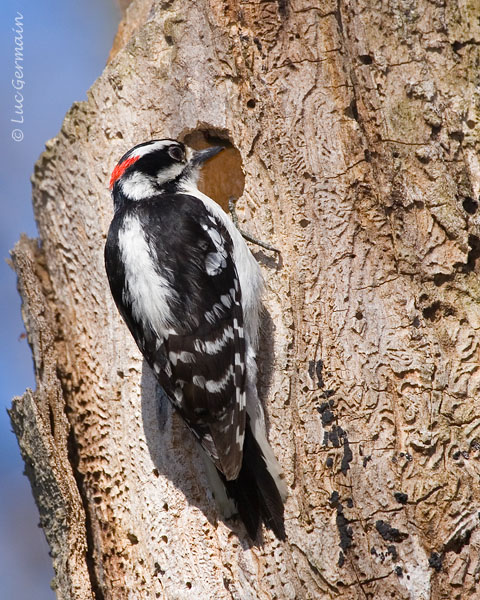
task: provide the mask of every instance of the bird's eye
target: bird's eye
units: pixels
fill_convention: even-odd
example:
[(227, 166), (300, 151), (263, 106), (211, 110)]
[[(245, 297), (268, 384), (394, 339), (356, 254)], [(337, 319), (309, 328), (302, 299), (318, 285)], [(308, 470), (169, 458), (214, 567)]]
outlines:
[(184, 153), (181, 147), (179, 146), (171, 146), (168, 151), (171, 158), (172, 158), (177, 161), (182, 162), (184, 159)]

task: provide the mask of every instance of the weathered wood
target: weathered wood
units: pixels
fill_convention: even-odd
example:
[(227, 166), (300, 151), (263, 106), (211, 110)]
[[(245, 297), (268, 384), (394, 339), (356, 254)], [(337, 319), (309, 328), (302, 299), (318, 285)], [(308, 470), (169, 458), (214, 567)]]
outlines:
[[(384, 4), (362, 0), (341, 2), (204, 0), (138, 1), (130, 4), (110, 62), (83, 102), (72, 107), (57, 138), (49, 142), (35, 169), (33, 197), (42, 250), (23, 239), (14, 253), (37, 375), (37, 391), (14, 401), (13, 421), (30, 470), (47, 537), (53, 550), (58, 598), (299, 598), (370, 598), (429, 599), (478, 597), (480, 530), (479, 454), (480, 450), (479, 289), (480, 228), (477, 210), (480, 189), (478, 72), (480, 27), (476, 3), (412, 1)], [(103, 268), (103, 246), (112, 210), (107, 185), (110, 170), (122, 153), (138, 142), (157, 137), (197, 139), (219, 137), (232, 143), (229, 161), (219, 154), (204, 184), (223, 203), (230, 193), (244, 192), (237, 205), (243, 227), (281, 250), (281, 258), (254, 248), (267, 280), (265, 328), (260, 356), (261, 388), (268, 416), (270, 440), (283, 467), (290, 490), (286, 511), (287, 543), (281, 544), (266, 532), (263, 546), (251, 546), (239, 521), (219, 521), (194, 442), (158, 392), (112, 302)]]
[(55, 573), (53, 588), (57, 590), (59, 598), (74, 598), (80, 600), (89, 600), (93, 599), (89, 568), (93, 571), (93, 564), (87, 562), (87, 535), (85, 513), (80, 495), (82, 491), (74, 477), (79, 475), (70, 462), (75, 461), (75, 441), (66, 417), (66, 407), (57, 368), (60, 364), (57, 353), (62, 353), (62, 341), (55, 323), (54, 295), (41, 251), (35, 240), (30, 240), (23, 236), (12, 253), (13, 264), (18, 275), (19, 291), (23, 299), (22, 312), (33, 353), (37, 386), (37, 391), (27, 390), (22, 398), (16, 398), (9, 413), (14, 430), (17, 436), (25, 463), (25, 473), (29, 477), (36, 502), (40, 512), (40, 524), (44, 529), (49, 545)]

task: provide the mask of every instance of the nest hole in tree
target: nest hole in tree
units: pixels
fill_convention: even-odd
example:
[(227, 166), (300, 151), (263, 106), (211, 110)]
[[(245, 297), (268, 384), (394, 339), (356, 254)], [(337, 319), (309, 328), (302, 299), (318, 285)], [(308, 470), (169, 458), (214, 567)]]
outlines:
[(228, 202), (231, 197), (237, 199), (243, 194), (245, 179), (240, 152), (233, 145), (225, 132), (208, 129), (198, 129), (185, 135), (182, 141), (187, 145), (196, 150), (202, 149), (212, 146), (221, 146), (225, 149), (207, 162), (203, 167), (198, 186), (201, 191), (214, 200), (228, 213)]

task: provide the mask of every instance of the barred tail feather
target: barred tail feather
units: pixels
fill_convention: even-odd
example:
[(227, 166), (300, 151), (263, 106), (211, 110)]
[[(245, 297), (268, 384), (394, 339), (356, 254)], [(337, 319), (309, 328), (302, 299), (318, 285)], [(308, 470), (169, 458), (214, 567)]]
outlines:
[[(279, 540), (286, 540), (284, 521), (284, 500), (286, 496), (285, 483), (281, 480), (279, 466), (266, 440), (259, 444), (254, 436), (247, 417), (247, 423), (243, 454), (242, 468), (237, 479), (229, 481), (222, 477), (227, 492), (234, 500), (241, 518), (245, 525), (250, 537), (255, 540), (261, 520), (270, 528)], [(265, 456), (265, 444), (268, 449), (267, 456)]]

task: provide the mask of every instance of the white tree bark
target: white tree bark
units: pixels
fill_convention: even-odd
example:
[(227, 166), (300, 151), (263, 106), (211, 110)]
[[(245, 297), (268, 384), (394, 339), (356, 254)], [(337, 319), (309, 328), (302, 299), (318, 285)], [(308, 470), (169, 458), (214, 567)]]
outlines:
[[(480, 187), (478, 77), (480, 25), (476, 3), (409, 0), (384, 4), (359, 0), (318, 3), (306, 1), (136, 0), (129, 7), (106, 69), (88, 93), (88, 101), (73, 105), (58, 136), (49, 142), (35, 169), (33, 198), (41, 245), (22, 238), (13, 254), (37, 376), (37, 390), (15, 400), (11, 413), (51, 549), (59, 599), (396, 598), (417, 600), (478, 597), (480, 530), (479, 453), (480, 449), (479, 284), (480, 229), (477, 210)], [(239, 520), (219, 521), (196, 445), (182, 423), (156, 391), (154, 380), (114, 307), (103, 270), (103, 245), (113, 209), (106, 184), (117, 158), (136, 143), (163, 136), (199, 143), (219, 137), (233, 146), (216, 157), (205, 177), (205, 187), (219, 202), (244, 190), (237, 205), (245, 228), (281, 249), (281, 259), (255, 249), (267, 281), (265, 326), (260, 356), (261, 390), (269, 422), (269, 436), (291, 491), (286, 507), (287, 542), (281, 544), (266, 531), (262, 544), (252, 547)]]

